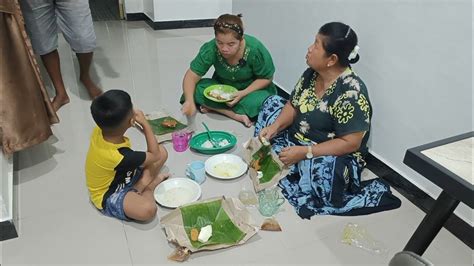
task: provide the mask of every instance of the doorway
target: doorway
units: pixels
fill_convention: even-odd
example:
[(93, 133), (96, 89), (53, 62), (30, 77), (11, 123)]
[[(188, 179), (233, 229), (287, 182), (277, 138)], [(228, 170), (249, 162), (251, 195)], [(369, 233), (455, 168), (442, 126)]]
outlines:
[(94, 21), (101, 21), (120, 20), (124, 18), (123, 11), (123, 0), (89, 0), (89, 3), (93, 20)]

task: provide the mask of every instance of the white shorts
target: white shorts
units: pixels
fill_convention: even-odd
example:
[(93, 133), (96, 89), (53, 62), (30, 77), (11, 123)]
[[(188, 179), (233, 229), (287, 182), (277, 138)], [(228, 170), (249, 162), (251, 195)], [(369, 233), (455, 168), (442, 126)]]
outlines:
[(77, 53), (88, 53), (93, 51), (96, 46), (96, 39), (88, 0), (19, 0), (25, 20), (26, 27), (34, 49), (39, 55), (44, 55), (50, 53), (58, 48), (58, 33), (60, 29), (73, 51)]

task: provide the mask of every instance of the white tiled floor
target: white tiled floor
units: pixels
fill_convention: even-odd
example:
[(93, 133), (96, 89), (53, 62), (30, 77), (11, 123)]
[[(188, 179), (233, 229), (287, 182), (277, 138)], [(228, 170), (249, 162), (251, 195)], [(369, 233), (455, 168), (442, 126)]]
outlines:
[[(19, 195), (17, 224), (18, 238), (1, 242), (0, 263), (4, 265), (151, 265), (176, 264), (166, 259), (173, 249), (167, 242), (159, 223), (159, 218), (170, 211), (159, 207), (158, 217), (152, 222), (147, 224), (123, 222), (102, 216), (89, 204), (83, 169), (84, 161), (88, 146), (88, 138), (93, 126), (86, 91), (77, 83), (78, 69), (77, 60), (65, 42), (61, 40), (60, 51), (63, 75), (72, 101), (60, 110), (61, 123), (53, 126), (55, 136), (45, 143), (18, 154), (16, 187)], [(245, 245), (223, 250), (193, 254), (187, 264), (280, 264), (293, 265), (300, 264), (323, 265), (386, 265), (394, 253), (401, 250), (425, 214), (396, 192), (403, 202), (402, 207), (393, 211), (358, 217), (317, 216), (310, 220), (301, 220), (287, 203), (277, 217), (284, 231), (280, 233), (260, 232)], [(211, 29), (196, 29), (153, 31), (144, 22), (95, 22), (98, 45), (94, 59), (93, 74), (104, 89), (123, 88), (130, 93), (136, 106), (147, 112), (162, 109), (179, 116), (178, 98), (181, 93), (181, 79), (189, 63), (203, 42), (213, 37)], [(472, 265), (472, 251), (443, 228), (424, 256), (437, 265)], [(388, 252), (378, 255), (341, 243), (341, 233), (345, 225), (350, 222), (365, 226), (371, 235), (382, 243)], [(241, 143), (251, 136), (252, 130), (220, 116), (198, 114), (195, 122), (206, 121), (212, 129), (225, 129), (237, 135), (239, 143), (231, 152), (239, 155)], [(204, 198), (221, 195), (237, 196), (241, 187), (250, 183), (248, 178), (242, 177), (236, 180), (224, 182), (208, 178), (202, 186)], [(182, 154), (175, 153), (169, 145), (165, 144), (170, 154), (166, 169), (176, 177), (184, 176), (183, 164), (194, 159), (204, 159), (208, 157), (187, 151)], [(145, 142), (136, 131), (130, 130), (129, 135), (137, 149), (145, 149)], [(261, 218), (256, 210), (251, 208), (251, 212), (258, 222)]]

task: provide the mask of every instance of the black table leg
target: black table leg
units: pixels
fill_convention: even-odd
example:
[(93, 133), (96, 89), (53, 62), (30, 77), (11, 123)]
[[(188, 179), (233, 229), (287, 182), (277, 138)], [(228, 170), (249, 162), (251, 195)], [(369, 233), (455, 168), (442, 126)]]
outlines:
[(412, 236), (407, 244), (404, 249), (404, 251), (411, 251), (421, 256), (426, 250), (434, 238), (439, 232), (443, 226), (446, 221), (456, 208), (460, 201), (455, 199), (448, 194), (444, 191), (442, 191), (435, 203), (433, 207), (427, 214)]

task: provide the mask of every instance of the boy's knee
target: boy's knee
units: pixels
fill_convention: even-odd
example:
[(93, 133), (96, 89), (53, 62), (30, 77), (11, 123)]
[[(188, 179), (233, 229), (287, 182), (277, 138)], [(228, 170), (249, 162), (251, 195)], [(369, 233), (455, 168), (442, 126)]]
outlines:
[(149, 220), (153, 219), (156, 215), (157, 209), (157, 207), (155, 203), (150, 204), (147, 208), (146, 206), (145, 213), (148, 218), (148, 220)]
[(156, 216), (157, 208), (156, 204), (154, 203), (146, 203), (148, 204), (143, 204), (141, 208), (141, 216), (143, 221), (148, 221), (152, 219)]
[(160, 155), (156, 163), (160, 164), (164, 164), (168, 158), (168, 153), (166, 149), (162, 146), (160, 148)]
[(166, 148), (163, 147), (163, 154), (162, 159), (164, 163), (168, 158), (168, 153), (166, 149)]

